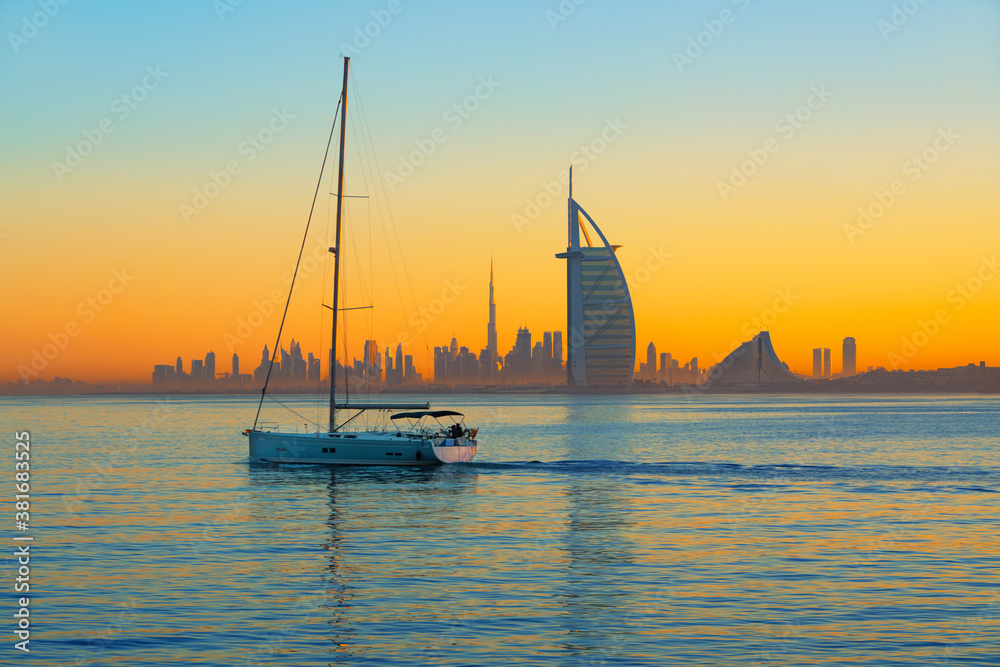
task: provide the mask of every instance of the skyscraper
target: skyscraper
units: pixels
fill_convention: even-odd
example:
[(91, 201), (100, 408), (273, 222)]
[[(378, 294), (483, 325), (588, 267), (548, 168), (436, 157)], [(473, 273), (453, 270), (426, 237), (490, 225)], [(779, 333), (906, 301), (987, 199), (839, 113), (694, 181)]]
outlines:
[(175, 374), (175, 367), (168, 365), (155, 365), (152, 376), (152, 383), (157, 385), (162, 384), (171, 384), (174, 382)]
[(234, 351), (232, 358), (231, 376), (239, 385), (240, 381), (240, 370), (239, 359), (238, 355)]
[(293, 379), (293, 366), (290, 353), (282, 347), (280, 350), (280, 362), (277, 366), (276, 370), (277, 374), (282, 380), (289, 381)]
[(437, 345), (434, 349), (434, 383), (443, 384), (447, 382), (447, 353), (446, 349)]
[(213, 384), (216, 378), (216, 356), (212, 350), (206, 355), (204, 364), (205, 372), (205, 380), (207, 384)]
[(301, 351), (301, 343), (292, 339), (289, 351), (290, 373), (289, 377), (298, 382), (303, 382), (307, 380), (307, 363)]
[[(626, 279), (616, 256), (617, 246), (611, 245), (593, 220), (572, 198), (572, 169), (570, 175), (568, 207), (568, 248), (555, 257), (567, 260), (567, 381), (570, 386), (586, 386), (602, 384), (628, 384), (633, 380), (636, 352), (636, 343), (634, 313)], [(599, 243), (594, 244), (584, 220), (599, 238)], [(586, 242), (585, 246), (581, 244), (581, 232)]]
[(184, 375), (182, 358), (179, 355), (176, 360), (176, 364), (175, 369), (176, 378), (179, 382), (183, 377)]
[(266, 379), (270, 366), (270, 354), (266, 343), (262, 352), (260, 365), (255, 370), (253, 374), (255, 384), (259, 386), (263, 385)]
[(202, 360), (193, 359), (191, 362), (191, 372), (190, 376), (193, 383), (200, 385), (204, 383), (205, 379), (205, 371), (204, 364)]
[(843, 343), (842, 356), (842, 376), (847, 377), (853, 376), (857, 373), (856, 366), (856, 343), (854, 337), (845, 337)]
[(651, 341), (647, 349), (647, 357), (646, 366), (648, 379), (649, 379), (655, 382), (657, 378), (657, 357), (655, 344)]
[(659, 372), (657, 377), (660, 382), (669, 382), (670, 376), (670, 370), (672, 367), (672, 357), (671, 353), (661, 353), (660, 356)]
[(489, 349), (494, 359), (498, 355), (498, 349), (496, 323), (496, 310), (494, 298), (494, 286), (493, 263), (491, 258), (490, 288), (489, 286), (489, 317), (487, 337), (487, 349)]
[(403, 380), (404, 384), (412, 384), (417, 382), (415, 369), (413, 365), (413, 360), (412, 355), (405, 355), (404, 360), (404, 371)]
[(512, 382), (527, 383), (527, 375), (530, 369), (532, 348), (530, 331), (526, 328), (519, 328), (516, 336), (515, 345), (512, 351), (513, 355), (513, 363), (509, 365), (509, 373), (508, 377)]
[(366, 340), (363, 348), (364, 354), (363, 365), (361, 375), (358, 379), (375, 379), (380, 378), (381, 374), (380, 352), (379, 352), (376, 340)]
[(559, 369), (561, 368), (563, 357), (563, 346), (562, 331), (555, 331), (553, 334), (553, 359)]
[(815, 348), (813, 351), (813, 373), (812, 375), (815, 380), (823, 377), (822, 368), (822, 348)]
[(552, 332), (543, 332), (543, 350), (542, 355), (543, 359), (541, 373), (546, 376), (551, 372), (552, 368), (553, 347), (552, 342)]
[(823, 348), (823, 378), (831, 378), (831, 350), (828, 348)]
[(515, 348), (520, 356), (524, 359), (530, 359), (531, 351), (531, 335), (529, 330), (526, 328), (519, 328), (517, 334), (515, 344)]

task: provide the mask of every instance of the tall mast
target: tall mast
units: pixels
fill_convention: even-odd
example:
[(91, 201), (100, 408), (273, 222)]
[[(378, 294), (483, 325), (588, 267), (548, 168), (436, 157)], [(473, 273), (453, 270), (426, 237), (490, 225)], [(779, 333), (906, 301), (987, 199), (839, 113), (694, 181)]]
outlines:
[(344, 57), (344, 66), (343, 85), (341, 101), (341, 122), (337, 200), (335, 243), (333, 250), (335, 258), (332, 312), (332, 341), (330, 367), (331, 388), (330, 393), (329, 432), (336, 431), (335, 416), (336, 360), (338, 316), (339, 275), (343, 190), (347, 103), (349, 63), (350, 57)]

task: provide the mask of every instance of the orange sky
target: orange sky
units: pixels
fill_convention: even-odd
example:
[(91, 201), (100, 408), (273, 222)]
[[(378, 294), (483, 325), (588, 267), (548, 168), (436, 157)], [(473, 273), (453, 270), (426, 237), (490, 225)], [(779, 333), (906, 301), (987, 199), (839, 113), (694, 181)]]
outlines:
[[(619, 250), (635, 304), (640, 358), (650, 340), (683, 363), (697, 355), (705, 368), (754, 334), (762, 318), (779, 355), (796, 371), (811, 374), (812, 347), (831, 347), (837, 372), (842, 338), (857, 338), (859, 367), (933, 368), (979, 361), (999, 366), (1000, 283), (992, 260), (1000, 255), (996, 157), (1000, 100), (995, 85), (1000, 46), (980, 25), (997, 19), (997, 7), (971, 3), (958, 18), (928, 4), (907, 30), (885, 40), (876, 27), (879, 11), (854, 2), (835, 9), (785, 11), (778, 26), (766, 7), (748, 13), (683, 73), (671, 56), (702, 23), (697, 9), (657, 9), (658, 30), (593, 7), (553, 33), (545, 22), (517, 28), (515, 7), (497, 35), (463, 35), (463, 62), (425, 48), (412, 64), (405, 56), (447, 34), (430, 9), (399, 16), (397, 30), (352, 59), (383, 181), (439, 127), (446, 137), (386, 199), (350, 200), (347, 251), (347, 306), (368, 305), (373, 299), (359, 288), (357, 269), (374, 270), (374, 310), (351, 314), (347, 336), (352, 356), (370, 335), (384, 348), (407, 330), (417, 368), (429, 375), (430, 348), (457, 339), (477, 352), (485, 345), (490, 257), (495, 263), (500, 348), (509, 350), (519, 325), (540, 333), (565, 329), (565, 266), (553, 256), (565, 248), (566, 191), (550, 184), (576, 158), (574, 195)], [(40, 378), (149, 382), (152, 365), (216, 353), (219, 372), (228, 370), (233, 348), (251, 373), (265, 343), (272, 345), (280, 315), (272, 313), (244, 337), (237, 328), (279, 289), (295, 259), (339, 89), (340, 63), (321, 40), (282, 41), (282, 54), (249, 77), (237, 61), (184, 50), (136, 22), (139, 37), (81, 55), (84, 80), (64, 83), (59, 64), (79, 37), (54, 30), (29, 44), (11, 67), (11, 88), (27, 96), (9, 115), (0, 172), (6, 186), (0, 240), (4, 317), (0, 325), (0, 381), (16, 380), (35, 357)], [(319, 264), (301, 285), (286, 332), (315, 354), (328, 344), (328, 322), (317, 319), (330, 284)], [(223, 29), (229, 47), (251, 58), (279, 9), (246, 7), (244, 26), (197, 24), (206, 35)], [(59, 178), (52, 165), (107, 116), (116, 126), (78, 167)], [(120, 119), (108, 104), (141, 83), (151, 63), (161, 63), (169, 74), (127, 118)], [(182, 209), (231, 160), (240, 168), (203, 211), (185, 221)], [(276, 109), (294, 116), (252, 160), (241, 148), (246, 137), (269, 127)], [(326, 176), (308, 248), (325, 248), (332, 233)], [(347, 192), (373, 193), (363, 179), (350, 125)], [(622, 129), (580, 168), (579, 147), (597, 140), (610, 122)], [(743, 166), (754, 174), (723, 197), (719, 184), (754, 155), (764, 164)], [(324, 15), (333, 32), (349, 34), (360, 17)], [(516, 225), (531, 201), (546, 204), (546, 183), (555, 194), (528, 225)], [(875, 210), (893, 200), (865, 230), (856, 226), (859, 208)], [(421, 331), (419, 312), (455, 296)], [(601, 57), (581, 44), (599, 29), (606, 38)], [(475, 109), (457, 122), (448, 110), (476, 95)], [(780, 120), (796, 112), (809, 115), (792, 133)], [(791, 294), (786, 312), (769, 312), (781, 294)], [(511, 42), (524, 46), (518, 57), (502, 58)], [(320, 19), (280, 17), (293, 27)], [(394, 227), (376, 209), (391, 205)], [(89, 16), (97, 35), (112, 28)], [(825, 85), (830, 99), (810, 97)]]

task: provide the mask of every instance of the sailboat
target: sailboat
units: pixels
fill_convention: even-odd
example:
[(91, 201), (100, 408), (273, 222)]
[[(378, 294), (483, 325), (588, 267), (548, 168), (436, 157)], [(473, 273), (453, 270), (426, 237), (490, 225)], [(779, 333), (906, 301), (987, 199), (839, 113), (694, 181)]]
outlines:
[[(317, 429), (312, 432), (282, 432), (259, 421), (260, 409), (267, 391), (266, 380), (253, 426), (242, 433), (249, 438), (249, 461), (256, 462), (307, 464), (423, 466), (472, 461), (478, 450), (477, 428), (466, 428), (462, 413), (451, 410), (430, 410), (430, 404), (337, 403), (337, 362), (335, 351), (330, 360), (329, 426), (326, 430)], [(344, 164), (347, 112), (348, 81), (350, 58), (345, 56), (343, 86), (340, 102), (340, 135), (335, 244), (330, 250), (334, 257), (334, 278), (332, 302), (332, 351), (337, 349), (338, 321), (338, 297), (342, 255), (340, 251), (343, 206)], [(389, 418), (380, 420), (381, 426), (367, 429), (351, 426), (366, 411), (379, 411)]]

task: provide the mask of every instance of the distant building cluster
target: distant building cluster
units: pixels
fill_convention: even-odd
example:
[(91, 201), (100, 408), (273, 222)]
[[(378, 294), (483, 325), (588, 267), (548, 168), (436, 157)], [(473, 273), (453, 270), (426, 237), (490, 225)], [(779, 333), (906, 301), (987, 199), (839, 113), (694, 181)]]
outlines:
[(813, 379), (828, 379), (850, 377), (857, 374), (856, 361), (857, 357), (856, 340), (852, 337), (847, 337), (843, 340), (842, 351), (842, 361), (841, 372), (837, 374), (832, 374), (831, 359), (832, 355), (830, 348), (814, 348), (813, 353)]
[(216, 355), (212, 350), (206, 354), (204, 360), (192, 359), (190, 363), (190, 371), (185, 372), (183, 359), (179, 355), (174, 365), (155, 365), (152, 374), (152, 384), (162, 388), (188, 388), (195, 389), (218, 388), (238, 388), (250, 385), (251, 379), (250, 375), (240, 375), (239, 356), (233, 353), (231, 372), (218, 373), (216, 369)]
[[(498, 352), (493, 275), (491, 266), (487, 346), (476, 355), (453, 338), (449, 346), (435, 347), (433, 383), (444, 385), (493, 385), (560, 384), (565, 381), (562, 331), (544, 332), (542, 339), (532, 344), (532, 336), (528, 328), (519, 328), (513, 348), (503, 357)], [(215, 352), (209, 352), (204, 360), (192, 359), (189, 372), (185, 372), (182, 359), (178, 357), (175, 365), (155, 365), (151, 383), (161, 389), (187, 389), (194, 390), (263, 387), (265, 381), (276, 387), (305, 389), (329, 386), (329, 364), (332, 352), (328, 351), (326, 365), (312, 353), (304, 355), (300, 345), (293, 338), (288, 349), (281, 348), (272, 363), (272, 354), (266, 344), (263, 349), (260, 362), (252, 374), (240, 374), (240, 359), (234, 352), (231, 372), (217, 373)], [(382, 353), (376, 340), (365, 340), (362, 359), (337, 364), (338, 383), (347, 382), (356, 390), (379, 388), (395, 388), (424, 384), (426, 379), (415, 369), (412, 355), (404, 355), (401, 345), (397, 344), (394, 354), (388, 346)]]
[(493, 267), (491, 262), (489, 294), (489, 319), (487, 325), (487, 347), (482, 349), (478, 356), (466, 347), (460, 347), (456, 338), (452, 338), (449, 346), (434, 347), (434, 383), (452, 386), (461, 385), (498, 385), (562, 384), (565, 380), (562, 331), (544, 332), (542, 340), (532, 344), (532, 335), (526, 327), (519, 328), (513, 348), (504, 356), (500, 356), (497, 342), (496, 313)]
[[(301, 344), (292, 339), (288, 350), (281, 348), (278, 355), (274, 355), (274, 365), (270, 370), (271, 376), (269, 381), (278, 386), (316, 386), (321, 380), (320, 359), (316, 357), (310, 352), (306, 358), (302, 355)], [(272, 356), (266, 344), (262, 352), (260, 363), (254, 371), (252, 382), (254, 387), (262, 387), (267, 378)], [(238, 359), (234, 353), (234, 364), (238, 364)]]
[(400, 344), (397, 344), (394, 357), (390, 357), (389, 352), (389, 348), (386, 348), (386, 358), (385, 381), (388, 386), (401, 386), (422, 384), (424, 380), (421, 374), (417, 372), (414, 366), (412, 355), (404, 355)]
[(639, 370), (635, 377), (636, 381), (645, 381), (662, 384), (669, 386), (683, 384), (696, 384), (702, 382), (704, 371), (699, 366), (698, 357), (693, 358), (681, 367), (678, 360), (674, 359), (671, 353), (660, 353), (657, 358), (657, 349), (654, 343), (650, 342), (647, 349), (645, 362), (640, 362)]
[(466, 347), (459, 347), (457, 339), (453, 338), (449, 346), (436, 347), (434, 351), (434, 376), (436, 384), (457, 385), (497, 385), (562, 384), (565, 380), (562, 331), (544, 332), (542, 340), (532, 344), (532, 333), (526, 328), (519, 328), (514, 345), (508, 353), (501, 357), (489, 347), (482, 349), (478, 357)]
[(842, 383), (848, 388), (855, 390), (902, 392), (975, 392), (983, 394), (1000, 394), (1000, 368), (987, 366), (985, 361), (980, 361), (978, 365), (974, 363), (952, 368), (942, 368), (935, 370), (918, 371), (888, 370), (882, 367), (844, 379)]

